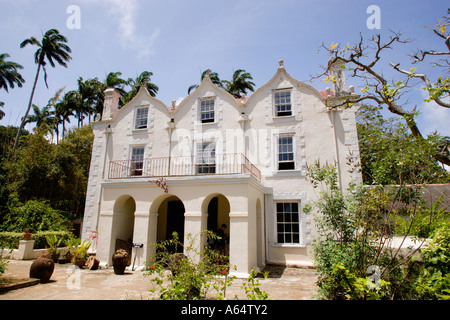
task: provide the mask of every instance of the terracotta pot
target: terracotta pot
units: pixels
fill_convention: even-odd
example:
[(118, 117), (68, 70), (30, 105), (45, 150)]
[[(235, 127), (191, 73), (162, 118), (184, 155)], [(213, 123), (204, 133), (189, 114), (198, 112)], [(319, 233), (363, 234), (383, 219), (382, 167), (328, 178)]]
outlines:
[(86, 263), (86, 259), (84, 258), (80, 259), (78, 259), (75, 261), (75, 265), (79, 267), (79, 268), (83, 268), (84, 267)]

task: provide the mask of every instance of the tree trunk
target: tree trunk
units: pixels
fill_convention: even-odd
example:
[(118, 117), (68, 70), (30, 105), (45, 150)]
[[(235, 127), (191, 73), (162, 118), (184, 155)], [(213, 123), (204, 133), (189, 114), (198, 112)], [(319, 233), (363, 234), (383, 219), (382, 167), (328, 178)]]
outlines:
[(41, 64), (39, 62), (38, 66), (33, 86), (28, 106), (27, 110), (24, 117), (22, 119), (21, 124), (18, 130), (12, 152), (13, 156), (14, 159), (15, 157), (15, 152), (17, 148), (20, 136), (20, 134), (24, 127), (26, 123), (28, 115), (30, 111), (32, 104), (34, 94), (37, 83), (39, 76)]

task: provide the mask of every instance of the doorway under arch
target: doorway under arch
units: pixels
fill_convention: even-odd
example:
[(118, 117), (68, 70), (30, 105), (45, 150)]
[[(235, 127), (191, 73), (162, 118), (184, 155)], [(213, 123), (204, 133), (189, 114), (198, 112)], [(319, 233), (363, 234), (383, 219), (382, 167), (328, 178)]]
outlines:
[[(230, 204), (228, 200), (224, 195), (220, 194), (211, 194), (205, 199), (203, 212), (207, 214), (207, 230), (216, 233), (219, 228), (223, 225), (227, 226), (224, 231), (226, 239), (229, 239), (230, 231)], [(225, 247), (225, 255), (229, 255), (229, 246), (228, 243)]]
[[(178, 235), (178, 238), (181, 243), (184, 243), (184, 239), (185, 219), (184, 215), (185, 213), (185, 208), (183, 203), (178, 197), (171, 195), (164, 199), (159, 206), (157, 212), (158, 212), (157, 229), (157, 241), (162, 241), (169, 240), (173, 238), (173, 234), (175, 231)], [(178, 251), (182, 252), (182, 248), (177, 248), (177, 252)]]
[(135, 200), (129, 195), (121, 195), (116, 201), (114, 205), (113, 214), (111, 237), (111, 249), (110, 256), (118, 249), (124, 249), (128, 251), (131, 256), (131, 251), (133, 239), (135, 214), (136, 206)]

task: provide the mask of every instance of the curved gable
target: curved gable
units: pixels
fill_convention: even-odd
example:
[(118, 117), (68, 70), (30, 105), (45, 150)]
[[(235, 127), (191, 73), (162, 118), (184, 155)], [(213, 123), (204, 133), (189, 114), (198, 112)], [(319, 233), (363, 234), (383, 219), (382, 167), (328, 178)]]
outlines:
[(276, 87), (279, 89), (285, 88), (293, 84), (298, 88), (305, 88), (311, 91), (311, 93), (321, 101), (325, 102), (325, 99), (319, 91), (313, 87), (297, 80), (288, 74), (283, 65), (282, 59), (280, 62), (280, 66), (274, 76), (266, 83), (255, 91), (248, 99), (247, 104), (251, 103), (252, 99), (269, 87)]

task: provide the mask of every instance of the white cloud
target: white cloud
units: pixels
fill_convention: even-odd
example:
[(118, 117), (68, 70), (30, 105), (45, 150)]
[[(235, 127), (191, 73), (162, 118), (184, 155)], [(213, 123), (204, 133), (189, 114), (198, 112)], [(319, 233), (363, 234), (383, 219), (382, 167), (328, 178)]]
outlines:
[(154, 53), (154, 44), (160, 33), (160, 29), (156, 28), (151, 34), (150, 36), (140, 35), (140, 33), (136, 26), (136, 16), (139, 9), (138, 0), (106, 0), (107, 4), (109, 4), (109, 11), (116, 20), (117, 18), (117, 26), (119, 34), (119, 40), (122, 48), (132, 50), (137, 52), (137, 58), (144, 58)]
[[(439, 106), (436, 102), (432, 101), (430, 102), (423, 102), (420, 109), (421, 113), (419, 117), (423, 120), (424, 128), (423, 133), (426, 134), (436, 131), (443, 136), (450, 136), (450, 109)], [(421, 94), (423, 99), (428, 99), (427, 93), (425, 90), (421, 90)], [(443, 99), (443, 100), (448, 102), (448, 99)]]

